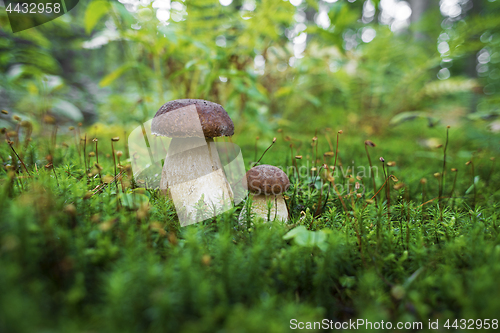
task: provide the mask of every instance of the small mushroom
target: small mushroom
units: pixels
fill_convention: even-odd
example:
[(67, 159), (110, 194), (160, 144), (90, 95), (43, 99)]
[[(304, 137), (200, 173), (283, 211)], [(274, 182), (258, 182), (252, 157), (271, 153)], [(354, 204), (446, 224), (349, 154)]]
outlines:
[[(247, 172), (246, 177), (248, 189), (253, 195), (252, 201), (251, 212), (256, 216), (262, 217), (266, 221), (271, 221), (276, 219), (284, 221), (288, 221), (288, 210), (282, 194), (289, 188), (290, 184), (288, 177), (282, 170), (274, 166), (268, 165), (259, 165), (252, 168)], [(245, 221), (246, 213), (246, 206), (240, 214), (240, 222)]]
[(200, 221), (220, 213), (232, 205), (233, 193), (229, 184), (225, 177), (221, 162), (213, 138), (225, 136), (232, 136), (234, 132), (234, 125), (228, 114), (221, 105), (203, 100), (185, 99), (171, 101), (165, 104), (160, 108), (153, 119), (151, 126), (151, 134), (159, 136), (166, 136), (172, 138), (163, 166), (160, 184), (160, 189), (173, 199), (182, 226)]

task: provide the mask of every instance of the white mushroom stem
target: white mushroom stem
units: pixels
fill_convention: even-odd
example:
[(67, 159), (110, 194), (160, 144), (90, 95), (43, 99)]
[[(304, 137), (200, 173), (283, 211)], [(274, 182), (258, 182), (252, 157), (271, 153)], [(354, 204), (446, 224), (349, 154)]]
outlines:
[(160, 189), (169, 195), (173, 201), (182, 226), (188, 225), (218, 215), (232, 206), (233, 193), (224, 173), (213, 139), (197, 138), (174, 138), (171, 142), (164, 163), (160, 185)]
[[(288, 210), (282, 194), (276, 195), (264, 195), (266, 194), (253, 195), (251, 194), (252, 205), (251, 206), (251, 213), (256, 217), (260, 217), (266, 221), (270, 221), (279, 220), (284, 222), (288, 222)], [(240, 214), (239, 221), (244, 224), (247, 220), (247, 207), (245, 206), (242, 210)]]

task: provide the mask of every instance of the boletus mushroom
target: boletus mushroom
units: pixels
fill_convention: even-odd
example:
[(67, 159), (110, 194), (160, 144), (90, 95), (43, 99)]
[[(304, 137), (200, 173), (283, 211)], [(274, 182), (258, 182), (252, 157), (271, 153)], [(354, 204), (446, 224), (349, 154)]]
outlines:
[(182, 226), (188, 225), (216, 215), (224, 211), (232, 205), (233, 192), (225, 176), (213, 138), (217, 137), (230, 136), (234, 135), (234, 125), (228, 114), (221, 105), (209, 101), (193, 99), (181, 99), (166, 103), (158, 110), (151, 124), (151, 133), (154, 135), (172, 137), (163, 166), (160, 184), (160, 189), (172, 198)]
[[(286, 204), (283, 197), (283, 193), (289, 188), (290, 184), (288, 177), (282, 170), (277, 167), (269, 165), (259, 165), (250, 169), (246, 174), (246, 178), (248, 190), (253, 194), (252, 198), (251, 213), (262, 218), (267, 221), (272, 221), (276, 219), (284, 221), (288, 221), (288, 212)], [(244, 221), (247, 212), (246, 207), (242, 211), (240, 217), (240, 221)]]

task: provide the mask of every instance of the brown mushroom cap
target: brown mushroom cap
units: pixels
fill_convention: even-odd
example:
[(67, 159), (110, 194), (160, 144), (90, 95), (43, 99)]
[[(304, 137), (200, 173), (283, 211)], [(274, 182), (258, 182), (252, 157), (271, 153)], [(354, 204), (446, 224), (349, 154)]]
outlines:
[(248, 188), (250, 191), (258, 193), (263, 193), (266, 195), (276, 195), (280, 194), (284, 192), (289, 188), (290, 184), (289, 180), (286, 174), (280, 169), (274, 166), (268, 165), (259, 165), (252, 168), (246, 173)]
[(211, 138), (225, 136), (232, 136), (234, 133), (234, 125), (228, 114), (221, 105), (206, 100), (190, 99), (179, 99), (164, 104), (157, 112), (152, 122), (151, 129), (152, 134), (177, 138), (197, 136), (197, 130), (199, 126), (194, 119), (189, 117), (183, 118), (183, 114), (176, 115), (172, 117), (161, 117), (169, 112), (195, 104), (203, 133), (206, 138)]

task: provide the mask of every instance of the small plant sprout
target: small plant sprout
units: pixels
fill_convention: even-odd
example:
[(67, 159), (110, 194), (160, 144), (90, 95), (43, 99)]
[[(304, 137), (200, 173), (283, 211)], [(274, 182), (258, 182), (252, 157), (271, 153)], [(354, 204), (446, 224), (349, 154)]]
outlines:
[(342, 132), (344, 131), (340, 130), (337, 133), (337, 138), (335, 154), (334, 167), (333, 171), (335, 171), (336, 165), (337, 160), (338, 152), (339, 143), (340, 135), (344, 133)]
[(83, 141), (83, 156), (85, 167), (85, 173), (88, 173), (88, 168), (86, 148), (87, 142), (87, 135), (85, 132), (85, 135), (83, 139), (82, 138), (79, 140)]
[(446, 165), (446, 155), (449, 138), (449, 132), (450, 126), (447, 126), (446, 131), (446, 139), (443, 152), (443, 165), (439, 184), (439, 188), (438, 199), (439, 206), (441, 213), (441, 217), (442, 215), (443, 206), (441, 205), (444, 188), (445, 183)]
[[(369, 154), (368, 147), (376, 147), (376, 144), (370, 140), (366, 140), (364, 143), (365, 147), (365, 149), (369, 163), (370, 168), (369, 169), (369, 175), (371, 179), (372, 177), (373, 189), (374, 193), (377, 191), (375, 179), (375, 177), (373, 177), (372, 171), (373, 167), (371, 159)], [(375, 195), (375, 203), (377, 203), (377, 198)]]
[[(321, 186), (321, 188), (316, 210), (314, 214), (314, 216), (319, 216), (324, 206), (322, 207), (323, 190), (323, 186)], [(325, 175), (328, 175), (328, 166), (327, 164), (323, 164), (320, 168), (317, 174), (314, 179), (313, 184), (315, 183), (318, 176), (319, 175), (321, 174), (322, 170), (325, 170)], [(327, 195), (325, 202), (325, 206), (328, 199), (328, 196), (329, 192), (328, 190)]]
[(259, 159), (260, 160), (257, 160), (254, 164), (254, 165), (258, 165), (258, 164), (262, 159), (268, 150), (274, 145), (277, 140), (277, 139), (278, 138), (274, 137), (272, 142), (268, 147), (263, 153)]
[[(454, 168), (451, 168), (451, 172), (455, 173), (454, 182), (453, 181), (452, 189), (449, 196), (448, 201), (453, 198), (455, 188), (458, 174), (458, 169)], [(452, 200), (452, 204), (453, 206), (453, 202)]]
[(98, 155), (99, 157), (98, 150), (98, 139), (94, 137), (93, 142), (95, 142), (95, 150), (96, 150), (95, 154), (96, 158), (96, 162), (95, 166), (97, 167), (100, 181), (102, 185), (102, 180), (101, 173), (102, 167), (100, 167), (99, 162)]
[(117, 151), (116, 154), (117, 162), (117, 166), (120, 170), (123, 166), (121, 164), (120, 158), (122, 157), (123, 153), (122, 151)]
[(472, 160), (472, 159), (466, 162), (466, 166), (471, 166), (471, 176), (473, 192), (473, 199), (472, 208), (475, 209), (476, 195), (475, 177), (474, 164)]
[(386, 172), (385, 165), (385, 159), (382, 157), (378, 158), (382, 163), (384, 178), (385, 179), (384, 184), (382, 187), (382, 189), (385, 185), (386, 196), (387, 206), (387, 212), (388, 224), (392, 229), (391, 216), (391, 211), (390, 192), (390, 187), (388, 183), (389, 178), (393, 179), (393, 181), (395, 177), (391, 175), (389, 177), (388, 172)]
[[(7, 143), (8, 143), (11, 149), (15, 155), (22, 165), (28, 175), (30, 175), (30, 173), (27, 168), (24, 162), (21, 157), (20, 157), (16, 151), (13, 146), (13, 142), (7, 139)], [(8, 134), (7, 137), (8, 139)]]
[(114, 167), (114, 174), (116, 178), (117, 172), (117, 168), (116, 159), (115, 155), (114, 142), (118, 142), (120, 138), (118, 137), (113, 137), (111, 140), (111, 144), (112, 152)]
[[(274, 166), (268, 165), (260, 165), (252, 168), (247, 172), (246, 176), (248, 187), (251, 193), (252, 206), (250, 208), (250, 213), (262, 218), (266, 221), (271, 221), (275, 220), (288, 221), (288, 212), (286, 204), (283, 197), (283, 193), (289, 188), (290, 184), (288, 177), (282, 170)], [(240, 215), (240, 222), (246, 221), (246, 216), (248, 212), (245, 206)]]
[(312, 154), (310, 155), (314, 156), (314, 159), (312, 165), (316, 165), (317, 164), (318, 148), (318, 141), (317, 143), (318, 137), (316, 136), (315, 135), (312, 139), (311, 147), (312, 149)]

